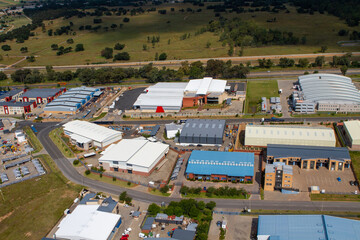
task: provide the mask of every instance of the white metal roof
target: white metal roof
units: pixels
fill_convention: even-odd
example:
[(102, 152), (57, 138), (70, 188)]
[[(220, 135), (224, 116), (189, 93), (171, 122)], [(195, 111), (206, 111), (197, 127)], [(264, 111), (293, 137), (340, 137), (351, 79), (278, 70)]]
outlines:
[(334, 129), (323, 127), (312, 127), (292, 126), (270, 125), (246, 125), (245, 136), (247, 138), (254, 138), (271, 139), (275, 138), (288, 139), (293, 139), (306, 141), (311, 140), (319, 140), (319, 141), (323, 140), (327, 141), (331, 140), (335, 141)]
[(148, 94), (141, 94), (133, 105), (135, 106), (139, 106), (144, 108), (147, 107), (155, 107), (159, 106), (166, 107), (172, 107), (178, 109), (180, 109), (182, 105), (183, 96), (181, 95), (179, 96), (168, 94), (146, 93)]
[(121, 216), (116, 214), (106, 212), (98, 211), (99, 205), (78, 205), (73, 212), (69, 214), (61, 221), (55, 234), (57, 238), (72, 239), (76, 240), (80, 239), (85, 240), (106, 240), (119, 220)]
[(145, 167), (150, 167), (159, 156), (165, 151), (169, 148), (169, 145), (158, 142), (154, 143), (147, 140), (137, 139), (125, 139), (114, 145), (105, 150), (102, 157), (100, 157), (99, 161), (114, 161), (125, 162), (134, 165)]
[(117, 136), (122, 135), (122, 132), (111, 129), (92, 123), (86, 121), (74, 120), (63, 125), (65, 131), (68, 131), (84, 137), (90, 139), (94, 140), (98, 142), (103, 142), (109, 139), (113, 138)]
[(75, 134), (71, 134), (70, 137), (75, 140), (77, 141), (75, 142), (82, 143), (87, 143), (92, 141), (91, 139)]
[(225, 80), (218, 80), (211, 78), (204, 78), (202, 79), (190, 80), (185, 89), (185, 91), (192, 92), (196, 92), (197, 95), (204, 95), (208, 93), (215, 92), (224, 92), (225, 90), (226, 85), (227, 81)]
[(351, 137), (353, 141), (360, 140), (360, 121), (358, 120), (350, 120), (352, 121), (348, 121), (344, 122), (344, 124)]

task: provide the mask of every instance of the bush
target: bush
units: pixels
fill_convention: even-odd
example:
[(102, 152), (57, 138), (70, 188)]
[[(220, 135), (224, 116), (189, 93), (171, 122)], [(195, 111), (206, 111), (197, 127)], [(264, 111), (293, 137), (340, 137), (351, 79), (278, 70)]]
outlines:
[(81, 162), (77, 159), (73, 161), (73, 165), (75, 165), (75, 166), (79, 164)]
[(115, 181), (116, 181), (116, 177), (113, 177), (112, 180)]
[(160, 187), (160, 192), (164, 194), (168, 192), (169, 190), (169, 188), (167, 184), (166, 186), (165, 186), (161, 188)]
[(51, 47), (52, 50), (58, 50), (58, 44), (52, 44)]
[(32, 54), (31, 56), (26, 57), (27, 61), (30, 62), (35, 62), (35, 58)]
[(0, 81), (8, 79), (7, 78), (7, 76), (4, 72), (0, 71)]
[(93, 21), (94, 24), (97, 24), (102, 23), (102, 19), (100, 18), (97, 19), (96, 17)]
[(1, 47), (3, 51), (10, 51), (11, 49), (12, 48), (8, 45), (4, 45)]
[(158, 204), (153, 203), (151, 204), (150, 204), (147, 211), (148, 211), (148, 212), (151, 216), (155, 216), (156, 214), (160, 213), (161, 209), (160, 206), (156, 205)]
[(69, 40), (68, 38), (66, 42), (69, 44), (73, 44), (74, 42), (74, 41), (71, 37)]
[(84, 45), (82, 44), (77, 44), (75, 48), (76, 53), (77, 52), (80, 51), (84, 51)]
[(106, 48), (101, 51), (101, 56), (107, 58), (105, 59), (109, 59), (113, 57), (113, 49), (111, 48), (106, 47)]
[(114, 47), (115, 50), (120, 50), (124, 49), (125, 45), (125, 44), (116, 43)]
[(130, 21), (130, 19), (126, 17), (123, 19), (123, 22), (127, 22), (126, 23)]
[(20, 53), (24, 53), (28, 52), (28, 48), (26, 47), (21, 47), (20, 51), (22, 52)]
[(88, 175), (92, 172), (90, 170), (86, 170), (85, 173), (87, 175)]
[(167, 54), (165, 53), (161, 53), (158, 58), (158, 60), (162, 61), (167, 59)]
[(130, 186), (131, 184), (131, 182), (127, 182), (127, 185)]
[(130, 56), (128, 52), (121, 52), (123, 53), (119, 53), (114, 56), (114, 61), (119, 60), (130, 60)]

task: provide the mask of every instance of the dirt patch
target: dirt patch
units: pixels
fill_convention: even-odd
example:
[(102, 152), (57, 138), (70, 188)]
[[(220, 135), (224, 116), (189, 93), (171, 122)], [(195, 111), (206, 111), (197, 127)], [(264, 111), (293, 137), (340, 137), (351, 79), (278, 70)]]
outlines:
[(5, 215), (0, 217), (0, 223), (4, 220), (9, 217), (13, 214), (14, 210), (10, 212)]
[(27, 238), (32, 236), (32, 233), (31, 232), (27, 232), (25, 235)]

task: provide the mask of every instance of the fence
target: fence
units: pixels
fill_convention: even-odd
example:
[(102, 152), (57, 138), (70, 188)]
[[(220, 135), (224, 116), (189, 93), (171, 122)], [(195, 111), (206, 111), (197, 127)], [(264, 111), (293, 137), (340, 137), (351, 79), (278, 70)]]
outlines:
[(24, 177), (18, 180), (14, 181), (13, 181), (9, 183), (0, 184), (0, 188), (8, 186), (14, 184), (24, 181), (40, 176), (40, 175), (38, 172), (37, 174), (26, 177)]

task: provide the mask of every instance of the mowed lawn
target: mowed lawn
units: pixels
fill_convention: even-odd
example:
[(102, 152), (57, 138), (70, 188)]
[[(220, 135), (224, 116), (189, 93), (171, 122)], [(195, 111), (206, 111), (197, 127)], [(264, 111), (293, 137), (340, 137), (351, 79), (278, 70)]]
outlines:
[(45, 165), (46, 169), (51, 168), (51, 172), (45, 175), (39, 177), (6, 187), (1, 189), (5, 200), (5, 203), (0, 195), (0, 239), (12, 240), (27, 239), (40, 239), (46, 235), (60, 218), (63, 214), (64, 210), (67, 209), (78, 195), (82, 187), (71, 183), (65, 178), (48, 155), (42, 155), (48, 165)]
[[(24, 61), (18, 66), (35, 65), (56, 65), (79, 64), (112, 62), (112, 59), (108, 60), (100, 56), (100, 51), (106, 47), (112, 47), (118, 42), (126, 44), (124, 51), (129, 52), (131, 57), (130, 61), (153, 61), (156, 53), (166, 52), (169, 60), (174, 59), (207, 58), (227, 56), (228, 47), (219, 42), (219, 35), (209, 32), (195, 36), (196, 31), (207, 25), (209, 21), (216, 19), (214, 12), (203, 7), (201, 12), (191, 13), (185, 11), (184, 13), (177, 11), (182, 8), (191, 8), (195, 10), (201, 8), (190, 4), (169, 4), (156, 9), (167, 9), (167, 15), (161, 15), (156, 12), (148, 12), (135, 16), (126, 15), (130, 20), (129, 24), (123, 22), (124, 16), (101, 16), (102, 24), (93, 24), (93, 19), (98, 17), (73, 18), (65, 20), (61, 19), (45, 22), (46, 29), (44, 33), (40, 27), (35, 32), (35, 36), (21, 44), (14, 41), (7, 41), (13, 50), (6, 52), (0, 50), (0, 55), (19, 56), (20, 48), (24, 46), (28, 47), (29, 53), (38, 56), (35, 62), (31, 63)], [(319, 51), (322, 45), (328, 46), (328, 52), (339, 52), (360, 51), (360, 47), (340, 47), (335, 43), (341, 40), (348, 40), (348, 37), (341, 37), (336, 34), (341, 29), (346, 29), (351, 31), (359, 29), (347, 27), (344, 22), (336, 17), (325, 14), (316, 13), (312, 15), (296, 13), (295, 7), (289, 7), (290, 13), (281, 12), (277, 14), (264, 12), (244, 13), (240, 14), (232, 13), (220, 13), (227, 18), (238, 17), (245, 20), (253, 21), (263, 27), (287, 31), (291, 31), (298, 37), (307, 36), (307, 45), (292, 45), (253, 47), (246, 47), (243, 55), (258, 55), (312, 53)], [(56, 52), (50, 49), (51, 44), (58, 44), (65, 47), (72, 46), (74, 50), (77, 43), (83, 43), (85, 48), (85, 52), (73, 52), (60, 56), (56, 56)], [(73, 25), (74, 35), (48, 36), (47, 31), (51, 29), (56, 29), (69, 24), (70, 21)], [(108, 32), (103, 29), (96, 32), (90, 31), (78, 31), (79, 27), (85, 25), (109, 27)], [(160, 42), (153, 48), (151, 43), (147, 43), (147, 36), (160, 36)], [(114, 23), (118, 25), (123, 24), (123, 28), (110, 29), (110, 25)], [(190, 38), (180, 41), (180, 37), (185, 33), (190, 34)], [(73, 38), (75, 42), (70, 45), (65, 42), (69, 38)], [(269, 24), (267, 20), (276, 17), (277, 21)], [(143, 51), (143, 44), (148, 44), (148, 50)], [(210, 48), (205, 48), (208, 40), (211, 44)], [(234, 57), (239, 53), (239, 49), (235, 49)], [(175, 11), (171, 12), (171, 7), (175, 7)], [(121, 51), (114, 51), (115, 54)]]
[(265, 97), (268, 98), (273, 97), (277, 97), (279, 96), (278, 89), (278, 85), (277, 80), (259, 81), (253, 80), (255, 81), (248, 81), (247, 86), (247, 90), (245, 104), (245, 113), (253, 113), (257, 112), (261, 110), (261, 97)]

